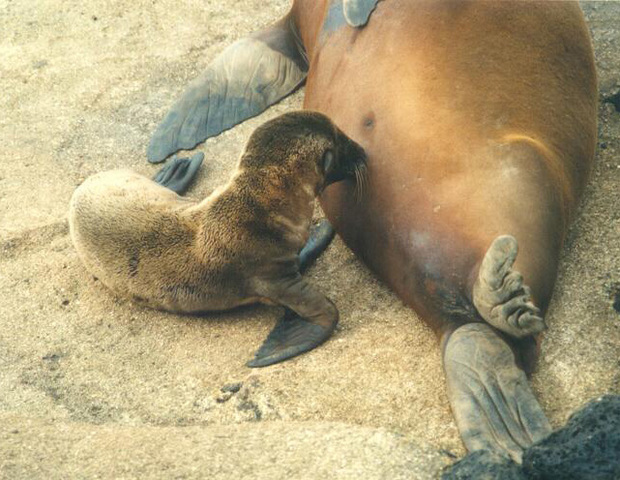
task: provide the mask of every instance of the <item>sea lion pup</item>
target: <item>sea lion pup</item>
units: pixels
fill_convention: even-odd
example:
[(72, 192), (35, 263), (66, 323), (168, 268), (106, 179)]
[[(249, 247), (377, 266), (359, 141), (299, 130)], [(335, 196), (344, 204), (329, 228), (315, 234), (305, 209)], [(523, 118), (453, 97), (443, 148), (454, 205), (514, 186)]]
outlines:
[[(127, 170), (110, 171), (89, 177), (76, 191), (71, 199), (69, 217), (71, 237), (79, 256), (89, 271), (116, 293), (154, 308), (175, 312), (189, 313), (224, 310), (256, 302), (286, 306), (290, 310), (274, 329), (249, 365), (264, 366), (281, 361), (316, 347), (330, 336), (338, 322), (338, 312), (334, 304), (301, 276), (299, 252), (308, 241), (315, 198), (328, 184), (360, 175), (365, 166), (365, 153), (324, 115), (314, 112), (300, 111), (285, 114), (266, 123), (254, 131), (229, 182), (201, 201), (184, 198), (162, 185), (176, 182), (187, 173), (187, 165), (178, 166), (178, 159), (158, 174), (159, 183)], [(304, 264), (310, 258), (314, 246), (302, 251)], [(195, 169), (196, 158), (189, 168)]]

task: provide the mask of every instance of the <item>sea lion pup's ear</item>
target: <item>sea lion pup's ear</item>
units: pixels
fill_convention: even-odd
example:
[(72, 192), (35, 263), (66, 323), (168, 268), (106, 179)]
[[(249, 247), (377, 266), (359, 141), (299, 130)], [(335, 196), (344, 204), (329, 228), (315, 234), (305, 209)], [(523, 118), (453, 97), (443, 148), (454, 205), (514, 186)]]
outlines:
[(371, 14), (376, 7), (379, 0), (343, 0), (343, 9), (345, 18), (348, 24), (353, 27), (362, 27), (366, 25)]
[(287, 16), (269, 28), (237, 41), (225, 49), (189, 87), (175, 104), (154, 133), (147, 151), (148, 160), (152, 163), (160, 162), (173, 153), (181, 149), (190, 149), (205, 140), (263, 111), (269, 106), (290, 94), (306, 79), (307, 65), (302, 49), (296, 35), (296, 29), (291, 16)]

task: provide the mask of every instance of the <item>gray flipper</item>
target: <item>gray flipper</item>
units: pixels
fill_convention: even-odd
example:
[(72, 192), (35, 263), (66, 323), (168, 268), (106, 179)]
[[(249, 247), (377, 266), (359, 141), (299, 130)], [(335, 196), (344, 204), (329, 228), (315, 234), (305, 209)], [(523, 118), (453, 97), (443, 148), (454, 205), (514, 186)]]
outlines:
[(540, 310), (532, 300), (530, 287), (524, 283), (523, 276), (513, 268), (518, 252), (518, 242), (512, 235), (501, 235), (494, 240), (485, 255), (480, 266), (478, 276), (473, 288), (473, 302), (480, 315), (490, 324), (496, 328), (516, 338), (524, 338), (538, 333), (544, 330), (546, 326)]
[(285, 315), (276, 325), (256, 354), (253, 360), (247, 364), (251, 367), (262, 367), (288, 359), (313, 349), (327, 340), (335, 330), (339, 317), (338, 311), (334, 304), (296, 271), (285, 269), (279, 272), (270, 280), (262, 281), (257, 284), (256, 294), (262, 297), (269, 298), (273, 302), (285, 307)]
[(307, 64), (296, 36), (292, 20), (288, 16), (272, 26), (234, 43), (225, 49), (189, 87), (175, 104), (154, 133), (147, 151), (148, 160), (152, 163), (158, 163), (180, 149), (191, 149), (206, 139), (262, 112), (269, 106), (290, 94), (306, 79)]
[(517, 365), (515, 356), (506, 342), (486, 323), (470, 323), (457, 328), (445, 342), (443, 360), (450, 402), (463, 442), (469, 451), (486, 450), (520, 463), (524, 450), (550, 433), (551, 427), (529, 386), (525, 373)]
[(321, 219), (311, 228), (309, 238), (306, 244), (299, 253), (299, 269), (302, 274), (318, 257), (319, 257), (331, 242), (335, 235), (335, 230), (327, 219)]
[(343, 0), (343, 8), (345, 17), (348, 24), (353, 27), (363, 27), (368, 21), (371, 14), (376, 7), (379, 0)]
[(173, 191), (179, 195), (183, 195), (189, 188), (196, 176), (204, 158), (204, 153), (198, 152), (190, 158), (180, 158), (174, 157), (154, 176), (153, 181)]
[[(306, 320), (287, 307), (284, 315), (277, 323), (255, 355), (254, 359), (246, 364), (251, 368), (271, 365), (306, 352), (326, 341), (333, 333), (336, 323), (326, 326), (320, 325)], [(302, 273), (316, 260), (327, 247), (334, 237), (335, 231), (328, 220), (322, 219), (312, 227), (308, 241), (299, 254), (299, 269)]]
[(252, 368), (268, 366), (296, 356), (309, 351), (325, 342), (332, 334), (335, 328), (335, 323), (327, 327), (305, 320), (290, 309), (286, 309), (285, 314), (277, 323), (251, 361), (246, 364)]

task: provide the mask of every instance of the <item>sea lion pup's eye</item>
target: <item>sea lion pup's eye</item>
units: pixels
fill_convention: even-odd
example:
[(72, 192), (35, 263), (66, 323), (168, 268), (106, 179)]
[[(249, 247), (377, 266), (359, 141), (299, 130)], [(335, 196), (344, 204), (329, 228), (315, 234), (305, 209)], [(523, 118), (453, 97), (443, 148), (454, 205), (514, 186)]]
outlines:
[(323, 171), (324, 175), (327, 175), (331, 173), (334, 168), (335, 164), (335, 156), (333, 150), (329, 149), (327, 149), (323, 155)]

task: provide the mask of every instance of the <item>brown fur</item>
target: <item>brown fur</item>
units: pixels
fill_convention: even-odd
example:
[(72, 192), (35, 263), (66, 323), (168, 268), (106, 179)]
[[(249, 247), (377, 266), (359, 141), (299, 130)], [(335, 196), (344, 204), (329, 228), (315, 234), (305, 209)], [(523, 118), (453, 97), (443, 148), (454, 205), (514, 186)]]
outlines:
[[(298, 253), (307, 241), (315, 197), (335, 173), (351, 169), (363, 151), (336, 128), (324, 115), (312, 112), (292, 112), (268, 122), (253, 133), (230, 181), (202, 201), (186, 199), (145, 177), (126, 170), (106, 172), (89, 177), (75, 192), (71, 200), (69, 217), (72, 240), (80, 257), (90, 272), (116, 293), (156, 308), (179, 312), (195, 312), (227, 309), (257, 301), (289, 306), (303, 317), (324, 314), (333, 319), (338, 314), (331, 302), (304, 282), (299, 273)], [(323, 172), (323, 158), (328, 149), (334, 153), (335, 163), (331, 172)]]

